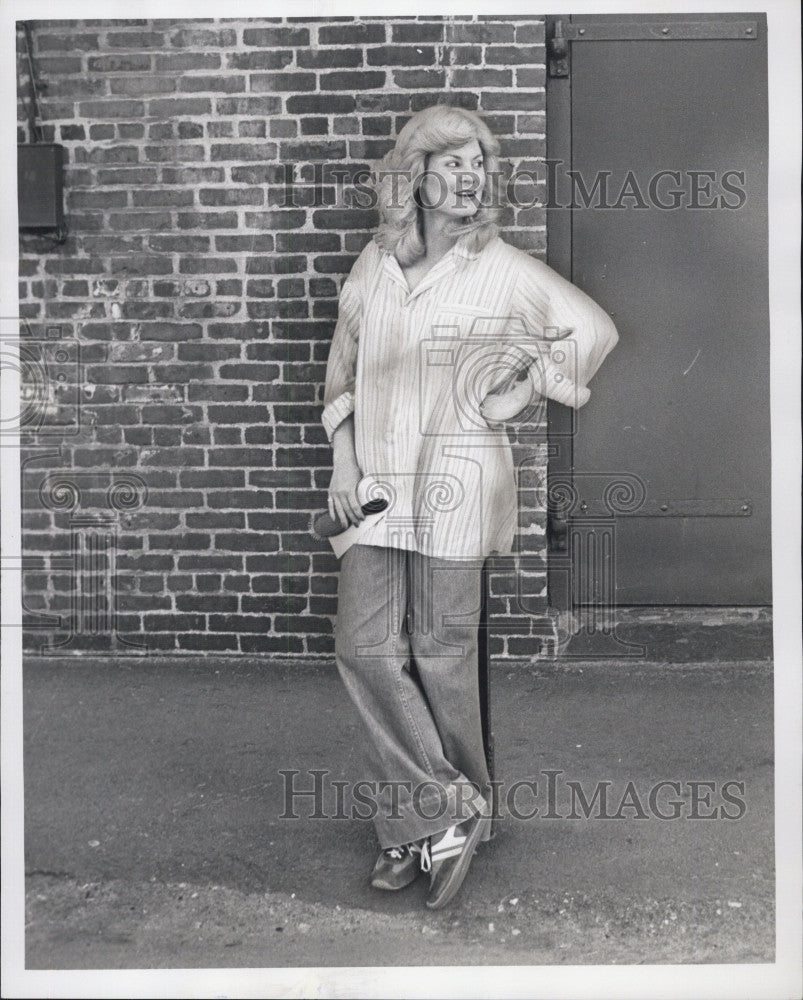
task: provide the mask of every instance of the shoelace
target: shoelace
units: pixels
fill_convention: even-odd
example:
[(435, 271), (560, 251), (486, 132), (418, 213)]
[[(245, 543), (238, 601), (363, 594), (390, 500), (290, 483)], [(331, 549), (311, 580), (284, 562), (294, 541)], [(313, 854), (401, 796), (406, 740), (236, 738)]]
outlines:
[(432, 864), (429, 846), (429, 838), (425, 838), (420, 844), (413, 844), (409, 845), (410, 852), (420, 854), (420, 867), (422, 872), (427, 873), (431, 871)]
[(427, 873), (431, 871), (431, 859), (429, 842), (429, 838), (425, 838), (421, 843), (413, 843), (401, 846), (395, 846), (384, 850), (384, 854), (389, 858), (395, 861), (400, 860), (404, 857), (405, 852), (420, 855), (420, 863), (421, 871)]

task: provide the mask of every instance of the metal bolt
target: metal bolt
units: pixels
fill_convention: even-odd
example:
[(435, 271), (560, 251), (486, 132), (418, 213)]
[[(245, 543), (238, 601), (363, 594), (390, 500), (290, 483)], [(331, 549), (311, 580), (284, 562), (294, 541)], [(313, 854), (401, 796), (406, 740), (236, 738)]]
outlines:
[(580, 504), (580, 509), (585, 512), (588, 508), (588, 505), (585, 501)]
[(742, 512), (748, 512), (750, 509), (749, 505), (745, 504), (744, 503), (741, 507)]
[(660, 506), (660, 510), (664, 512), (668, 511), (669, 508), (667, 504), (663, 504)]
[(753, 29), (750, 27), (749, 27), (745, 29), (745, 33), (748, 34), (748, 35), (753, 33)]
[(671, 30), (667, 27), (663, 27), (661, 30), (662, 34), (666, 35), (669, 34), (669, 30)]

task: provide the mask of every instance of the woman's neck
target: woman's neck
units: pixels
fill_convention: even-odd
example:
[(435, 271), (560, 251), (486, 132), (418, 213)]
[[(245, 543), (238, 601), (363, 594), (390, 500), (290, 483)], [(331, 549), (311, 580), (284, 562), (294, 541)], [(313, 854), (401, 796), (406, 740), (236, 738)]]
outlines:
[(451, 249), (456, 239), (454, 227), (449, 225), (450, 220), (440, 213), (426, 211), (422, 213), (422, 224), (426, 259), (435, 262)]

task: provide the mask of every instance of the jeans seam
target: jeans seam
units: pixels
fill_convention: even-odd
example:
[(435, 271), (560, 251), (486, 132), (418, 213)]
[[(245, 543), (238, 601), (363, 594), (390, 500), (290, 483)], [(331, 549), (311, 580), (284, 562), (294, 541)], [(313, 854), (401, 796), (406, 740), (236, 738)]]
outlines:
[(428, 774), (435, 780), (435, 773), (425, 748), (423, 739), (420, 731), (410, 710), (408, 699), (405, 692), (400, 672), (395, 676), (396, 684), (408, 723), (416, 741), (422, 759)]

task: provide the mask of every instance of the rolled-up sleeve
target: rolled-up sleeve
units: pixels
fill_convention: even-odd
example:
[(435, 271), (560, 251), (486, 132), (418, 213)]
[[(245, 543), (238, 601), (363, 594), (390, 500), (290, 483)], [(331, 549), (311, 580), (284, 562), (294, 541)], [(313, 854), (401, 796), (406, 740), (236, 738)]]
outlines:
[(523, 321), (528, 335), (518, 343), (532, 358), (539, 359), (538, 366), (544, 377), (544, 394), (568, 405), (576, 407), (586, 402), (589, 396), (587, 385), (619, 338), (612, 320), (598, 304), (580, 289), (543, 263), (528, 256), (517, 282), (517, 310)]
[(339, 299), (338, 318), (328, 359), (324, 395), (324, 407), (321, 420), (330, 443), (337, 427), (355, 408), (355, 377), (361, 313), (361, 297), (355, 281), (349, 279), (343, 285)]

